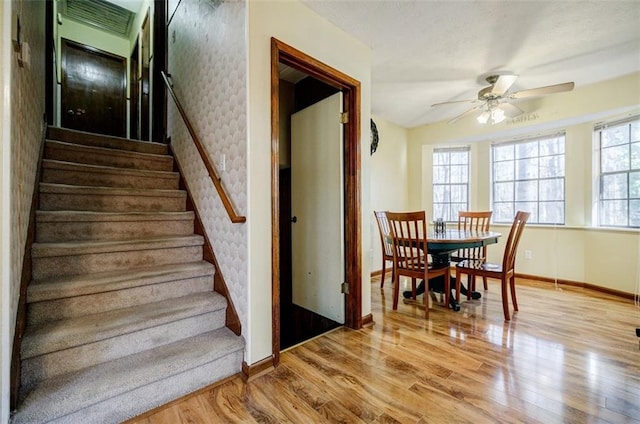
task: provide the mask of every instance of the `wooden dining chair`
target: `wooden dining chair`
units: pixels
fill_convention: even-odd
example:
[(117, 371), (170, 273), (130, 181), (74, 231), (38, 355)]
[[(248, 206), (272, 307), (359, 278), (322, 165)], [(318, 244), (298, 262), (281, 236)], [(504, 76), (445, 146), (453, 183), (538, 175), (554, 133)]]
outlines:
[[(467, 274), (470, 279), (475, 276), (479, 276), (499, 279), (501, 282), (501, 293), (505, 320), (510, 321), (510, 316), (507, 292), (507, 285), (510, 289), (511, 299), (514, 307), (514, 311), (518, 311), (515, 287), (515, 263), (517, 248), (525, 225), (530, 215), (529, 212), (518, 211), (513, 222), (505, 247), (502, 264), (492, 264), (485, 261), (481, 262), (471, 259), (465, 260), (456, 264), (456, 299), (459, 303), (460, 297), (460, 279), (463, 274)], [(471, 294), (471, 290), (467, 290), (467, 299), (470, 299)]]
[(429, 277), (444, 276), (445, 286), (445, 305), (449, 306), (450, 290), (449, 282), (450, 278), (450, 268), (448, 264), (436, 268), (428, 264), (427, 236), (427, 226), (426, 215), (424, 211), (416, 212), (387, 212), (392, 241), (394, 286), (393, 299), (393, 310), (397, 310), (399, 295), (399, 276), (405, 276), (412, 279), (412, 291), (414, 300), (416, 292), (415, 283), (416, 279), (422, 279), (425, 283), (424, 306), (426, 319), (429, 314)]
[[(480, 231), (485, 232), (489, 231), (492, 211), (458, 211), (458, 230), (467, 231)], [(465, 260), (474, 260), (482, 262), (486, 261), (487, 253), (487, 246), (480, 247), (461, 249), (451, 255), (451, 261), (458, 262)], [(468, 289), (475, 292), (475, 278), (471, 278)], [(488, 290), (487, 277), (483, 277), (484, 290)]]
[[(382, 271), (380, 288), (383, 288), (386, 275), (386, 265), (387, 261), (393, 263), (393, 252), (391, 236), (388, 219), (387, 218), (387, 211), (374, 211), (379, 231), (382, 255)], [(392, 271), (391, 281), (394, 282), (393, 266)]]

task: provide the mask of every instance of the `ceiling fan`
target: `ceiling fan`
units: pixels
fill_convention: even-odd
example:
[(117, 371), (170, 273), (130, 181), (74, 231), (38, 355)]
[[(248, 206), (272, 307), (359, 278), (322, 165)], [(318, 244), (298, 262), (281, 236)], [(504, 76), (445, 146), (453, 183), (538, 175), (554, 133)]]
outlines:
[(530, 89), (509, 93), (507, 92), (515, 82), (519, 75), (511, 74), (504, 74), (502, 75), (490, 75), (485, 79), (491, 85), (480, 90), (477, 99), (444, 102), (431, 105), (433, 107), (445, 105), (458, 104), (464, 103), (479, 104), (448, 121), (449, 124), (453, 123), (466, 116), (479, 110), (483, 110), (481, 114), (477, 117), (478, 122), (485, 124), (495, 124), (503, 121), (506, 117), (513, 118), (525, 112), (517, 106), (509, 102), (511, 100), (517, 100), (573, 90), (574, 86), (574, 82), (569, 82)]

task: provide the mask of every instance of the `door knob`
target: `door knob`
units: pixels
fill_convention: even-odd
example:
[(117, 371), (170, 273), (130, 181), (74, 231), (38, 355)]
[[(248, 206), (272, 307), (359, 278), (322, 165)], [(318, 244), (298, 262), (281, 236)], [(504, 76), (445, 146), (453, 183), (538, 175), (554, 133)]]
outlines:
[(297, 217), (295, 216), (294, 216), (291, 218), (291, 222), (294, 223), (298, 222), (297, 221)]
[(70, 108), (67, 112), (68, 115), (75, 115), (75, 112), (71, 109)]

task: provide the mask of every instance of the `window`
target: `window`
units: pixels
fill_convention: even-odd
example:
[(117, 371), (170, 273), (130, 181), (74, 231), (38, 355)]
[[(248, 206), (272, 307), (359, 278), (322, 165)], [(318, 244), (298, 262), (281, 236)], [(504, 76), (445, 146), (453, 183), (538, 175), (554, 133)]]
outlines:
[(493, 222), (511, 223), (518, 210), (531, 212), (529, 223), (552, 224), (565, 224), (565, 133), (553, 135), (526, 139), (513, 142), (494, 144), (492, 148), (492, 182)]
[(595, 135), (599, 153), (599, 195), (598, 222), (600, 226), (640, 227), (640, 116), (629, 119), (595, 127)]
[(468, 210), (469, 176), (469, 147), (462, 148), (449, 148), (435, 149), (433, 155), (433, 219), (441, 218), (446, 221), (457, 221), (458, 210)]

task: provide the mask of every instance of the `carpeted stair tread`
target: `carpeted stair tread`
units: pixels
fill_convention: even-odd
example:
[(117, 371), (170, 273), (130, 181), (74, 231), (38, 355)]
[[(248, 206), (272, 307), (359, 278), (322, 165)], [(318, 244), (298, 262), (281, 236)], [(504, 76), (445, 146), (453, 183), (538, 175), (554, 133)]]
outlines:
[(195, 215), (193, 211), (159, 212), (108, 212), (86, 211), (48, 211), (38, 210), (36, 213), (36, 221), (43, 222), (79, 222), (106, 221), (110, 222), (129, 221), (139, 221), (143, 222), (154, 221), (185, 220), (190, 220), (194, 219)]
[(76, 255), (84, 255), (100, 253), (133, 251), (146, 250), (168, 249), (176, 247), (199, 246), (204, 245), (204, 238), (199, 235), (190, 235), (188, 236), (158, 237), (135, 240), (97, 241), (78, 241), (54, 243), (33, 243), (31, 252), (34, 259), (40, 258)]
[(147, 169), (161, 171), (173, 171), (173, 157), (163, 154), (159, 154), (147, 153), (123, 150), (101, 147), (97, 147), (52, 140), (46, 140), (44, 157), (50, 159), (91, 164), (112, 166), (113, 167)]
[(56, 351), (103, 340), (191, 317), (226, 308), (227, 303), (224, 297), (214, 292), (198, 293), (178, 298), (111, 311), (45, 323), (27, 329), (23, 339), (21, 352), (24, 359)]
[[(244, 346), (243, 340), (225, 327), (215, 331), (203, 334), (122, 358), (44, 381), (29, 393), (19, 411), (13, 418), (13, 424), (47, 422), (58, 419), (63, 422), (119, 422), (159, 405), (157, 399), (162, 396), (163, 387), (168, 385), (161, 380), (173, 377), (180, 377), (181, 372), (188, 376), (188, 371), (213, 363), (235, 353), (240, 353)], [(108, 421), (102, 416), (81, 416), (75, 415), (67, 420), (63, 417), (86, 408), (100, 409), (95, 405), (106, 401), (155, 383), (157, 387), (148, 399), (132, 395), (116, 401), (108, 409), (112, 415)], [(186, 394), (200, 387), (194, 387), (181, 394)], [(174, 379), (168, 388), (177, 385)]]
[(86, 194), (109, 195), (113, 196), (122, 195), (141, 197), (169, 197), (186, 198), (186, 192), (182, 190), (158, 189), (145, 189), (125, 188), (103, 187), (83, 186), (49, 183), (39, 183), (40, 193), (71, 194)]
[[(51, 159), (43, 159), (42, 164), (44, 182), (59, 183), (73, 185), (76, 183), (69, 183), (61, 181), (60, 172), (66, 172), (68, 176), (64, 181), (71, 181), (79, 175), (84, 177), (76, 181), (82, 185), (88, 185), (86, 174), (92, 175), (95, 182), (90, 185), (95, 186), (101, 181), (111, 181), (110, 185), (126, 179), (132, 184), (138, 182), (142, 179), (153, 181), (157, 184), (162, 184), (161, 188), (168, 185), (172, 185), (177, 189), (179, 174), (175, 172), (113, 167), (109, 166), (70, 162)], [(48, 172), (54, 170), (59, 172), (56, 176), (51, 177)]]
[(131, 288), (166, 282), (174, 280), (179, 281), (203, 275), (213, 275), (215, 271), (213, 265), (205, 261), (188, 263), (163, 265), (148, 268), (130, 269), (97, 273), (58, 277), (31, 283), (28, 288), (27, 302), (31, 303), (87, 295)]
[(56, 127), (49, 127), (47, 139), (67, 142), (69, 143), (133, 151), (146, 153), (163, 154), (168, 154), (168, 147), (166, 144), (147, 141), (130, 139), (108, 135), (104, 135)]

